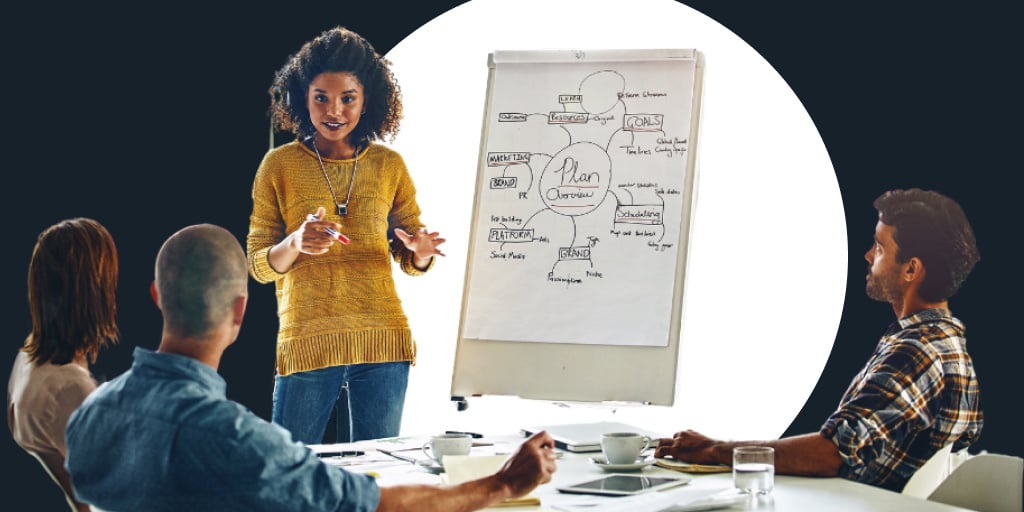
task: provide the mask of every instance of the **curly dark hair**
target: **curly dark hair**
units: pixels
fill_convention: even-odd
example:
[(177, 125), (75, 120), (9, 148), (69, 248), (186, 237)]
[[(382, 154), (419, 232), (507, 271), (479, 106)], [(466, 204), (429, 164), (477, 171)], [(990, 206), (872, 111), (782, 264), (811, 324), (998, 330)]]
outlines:
[(315, 131), (305, 101), (309, 86), (314, 78), (323, 72), (343, 72), (353, 74), (363, 86), (366, 110), (351, 134), (351, 142), (356, 145), (364, 145), (374, 140), (385, 139), (393, 140), (398, 131), (402, 113), (402, 106), (400, 89), (389, 67), (391, 63), (376, 52), (372, 45), (358, 34), (340, 26), (325, 31), (312, 40), (304, 44), (298, 52), (289, 57), (284, 66), (277, 71), (269, 92), (272, 99), (270, 110), (272, 126), (278, 130), (292, 132), (300, 141), (314, 135)]
[(980, 255), (972, 228), (959, 204), (950, 198), (937, 192), (914, 188), (906, 190), (891, 190), (880, 195), (873, 203), (883, 223), (894, 227), (894, 239), (898, 248), (895, 261), (902, 264), (914, 256), (921, 260), (926, 270), (925, 278), (919, 291), (922, 298), (929, 301), (942, 301), (954, 295), (980, 259)]

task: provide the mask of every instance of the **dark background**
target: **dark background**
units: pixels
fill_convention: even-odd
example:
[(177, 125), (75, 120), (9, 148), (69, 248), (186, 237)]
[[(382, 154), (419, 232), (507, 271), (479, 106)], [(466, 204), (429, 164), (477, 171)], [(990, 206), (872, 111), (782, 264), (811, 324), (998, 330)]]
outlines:
[[(3, 149), (6, 183), (3, 210), (7, 226), (2, 254), (10, 279), (3, 291), (3, 334), (10, 362), (31, 326), (25, 301), (25, 275), (37, 233), (61, 219), (83, 215), (101, 221), (115, 237), (121, 261), (118, 301), (122, 343), (103, 353), (92, 372), (105, 381), (129, 367), (134, 346), (157, 347), (161, 318), (147, 295), (155, 255), (165, 237), (189, 223), (212, 222), (232, 230), (244, 244), (251, 204), (251, 178), (268, 144), (267, 90), (274, 71), (304, 42), (330, 26), (344, 25), (367, 37), (382, 54), (430, 19), (463, 2), (435, 0), (397, 9), (374, 4), (318, 3), (241, 10), (147, 6), (145, 11), (107, 11), (89, 2), (70, 9), (46, 4), (34, 12), (7, 10), (3, 23)], [(773, 65), (803, 101), (830, 153), (842, 193), (849, 236), (849, 274), (845, 306), (833, 352), (811, 397), (786, 434), (817, 431), (893, 316), (891, 308), (863, 296), (864, 252), (870, 243), (877, 215), (870, 203), (884, 189), (917, 187), (940, 190), (961, 203), (976, 231), (983, 258), (950, 308), (967, 324), (969, 344), (980, 377), (986, 423), (976, 450), (1024, 455), (1019, 426), (1010, 419), (1018, 402), (1020, 338), (1012, 334), (1012, 299), (1022, 283), (1013, 260), (1020, 216), (1016, 181), (1020, 127), (1018, 56), (1021, 42), (1005, 6), (992, 2), (940, 7), (931, 3), (886, 3), (752, 2), (743, 6), (712, 1), (683, 1), (735, 32)], [(248, 317), (235, 347), (220, 365), (230, 396), (269, 419), (276, 323), (273, 288), (252, 283)], [(6, 435), (0, 435), (4, 510), (66, 510), (61, 494), (39, 466)], [(778, 229), (778, 245), (750, 248), (752, 258), (760, 251), (789, 251), (798, 262), (803, 245), (814, 243), (814, 233), (802, 232), (797, 218)], [(738, 302), (771, 300), (771, 290), (736, 290)], [(444, 56), (437, 56), (438, 79), (444, 79)], [(795, 272), (793, 280), (815, 279)]]

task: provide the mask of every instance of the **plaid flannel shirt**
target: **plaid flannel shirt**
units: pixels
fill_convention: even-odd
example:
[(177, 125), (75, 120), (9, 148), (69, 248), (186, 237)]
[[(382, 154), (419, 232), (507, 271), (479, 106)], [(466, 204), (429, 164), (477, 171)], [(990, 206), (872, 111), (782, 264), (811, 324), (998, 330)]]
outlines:
[(966, 448), (978, 438), (984, 418), (980, 409), (978, 383), (971, 358), (967, 352), (963, 324), (944, 309), (929, 309), (901, 319), (889, 326), (866, 365), (853, 380), (840, 402), (837, 410), (829, 417), (820, 430), (821, 435), (836, 444), (843, 462), (839, 476), (900, 492), (914, 472), (942, 447), (953, 441), (955, 450)]

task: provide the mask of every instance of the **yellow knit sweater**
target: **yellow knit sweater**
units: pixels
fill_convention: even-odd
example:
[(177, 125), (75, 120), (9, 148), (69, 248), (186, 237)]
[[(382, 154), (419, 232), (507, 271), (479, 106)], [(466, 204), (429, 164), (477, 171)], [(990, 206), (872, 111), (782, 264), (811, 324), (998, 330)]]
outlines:
[[(298, 142), (291, 142), (268, 151), (258, 169), (252, 186), (253, 207), (247, 239), (247, 254), (252, 276), (260, 283), (275, 282), (279, 321), (276, 362), (279, 376), (337, 365), (397, 361), (415, 361), (416, 347), (392, 278), (392, 257), (406, 274), (417, 275), (424, 273), (413, 266), (413, 256), (392, 233), (397, 226), (410, 233), (421, 228), (414, 186), (400, 154), (384, 146), (372, 143), (357, 157), (358, 165), (346, 216), (337, 216), (332, 195), (314, 152)], [(342, 233), (350, 238), (350, 244), (335, 243), (328, 252), (320, 255), (301, 254), (286, 273), (277, 273), (268, 263), (268, 252), (322, 205), (327, 209), (326, 219), (340, 223)], [(322, 160), (340, 203), (345, 200), (353, 170), (353, 160)]]

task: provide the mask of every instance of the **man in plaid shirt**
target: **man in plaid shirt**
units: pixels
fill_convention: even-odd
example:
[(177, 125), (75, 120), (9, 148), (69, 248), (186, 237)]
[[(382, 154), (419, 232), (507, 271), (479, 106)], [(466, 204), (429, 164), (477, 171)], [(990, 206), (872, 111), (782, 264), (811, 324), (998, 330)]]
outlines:
[(936, 452), (951, 442), (955, 451), (967, 447), (977, 439), (983, 424), (977, 378), (966, 345), (964, 326), (949, 310), (947, 299), (954, 295), (980, 258), (972, 229), (958, 203), (936, 192), (914, 189), (888, 191), (873, 202), (879, 213), (873, 244), (864, 256), (869, 264), (866, 289), (868, 297), (891, 304), (897, 319), (886, 330), (868, 362), (852, 381), (837, 407), (818, 432), (769, 441), (719, 441), (688, 429), (660, 442), (656, 454), (694, 463), (731, 464), (733, 447), (752, 444), (774, 446), (776, 473), (815, 476), (839, 476), (900, 492), (910, 477)]

